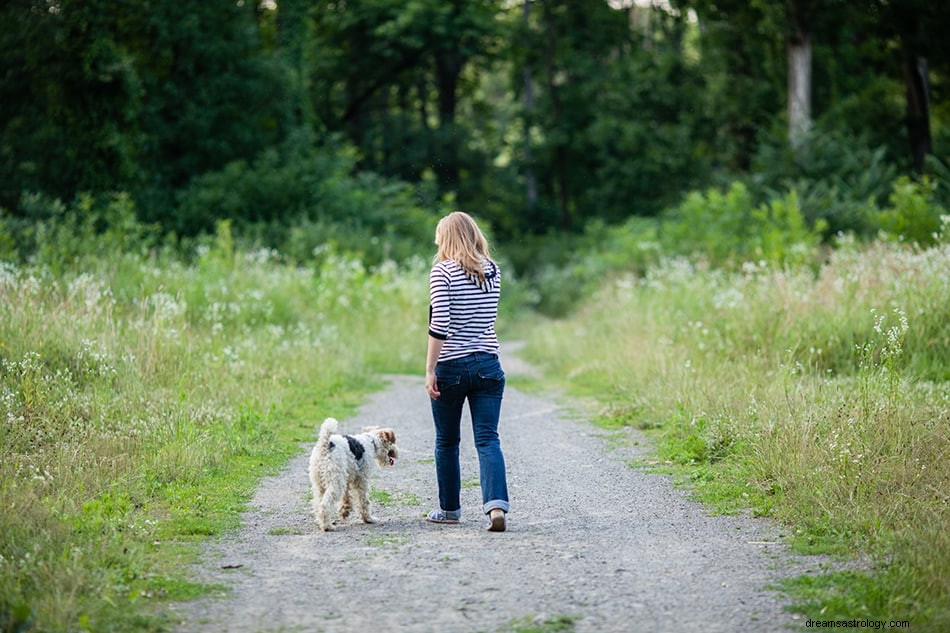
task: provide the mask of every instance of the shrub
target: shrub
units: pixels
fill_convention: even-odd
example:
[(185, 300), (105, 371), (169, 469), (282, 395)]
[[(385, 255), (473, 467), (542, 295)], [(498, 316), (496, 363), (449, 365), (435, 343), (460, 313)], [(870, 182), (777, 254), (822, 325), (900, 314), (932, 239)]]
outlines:
[(853, 232), (861, 236), (874, 236), (877, 230), (872, 221), (873, 212), (886, 201), (891, 183), (897, 176), (898, 168), (888, 157), (888, 149), (883, 146), (873, 146), (867, 138), (845, 134), (819, 127), (810, 135), (805, 151), (793, 151), (784, 136), (765, 142), (761, 145), (755, 158), (749, 183), (750, 189), (758, 196), (775, 196), (778, 191), (798, 191), (802, 213), (809, 224), (826, 223), (826, 237), (842, 232)]
[(891, 237), (922, 246), (932, 245), (939, 240), (941, 232), (941, 217), (949, 212), (936, 201), (937, 182), (925, 176), (918, 181), (905, 177), (898, 178), (893, 184), (889, 200), (889, 206), (875, 215), (877, 226)]
[(23, 217), (0, 217), (0, 255), (9, 260), (31, 261), (39, 265), (46, 265), (58, 274), (79, 263), (111, 254), (144, 253), (158, 246), (158, 232), (155, 226), (143, 224), (137, 219), (134, 202), (127, 193), (118, 193), (96, 196), (82, 192), (71, 204), (37, 193), (26, 193), (21, 198), (20, 207)]
[(682, 203), (665, 214), (660, 232), (661, 242), (668, 253), (702, 257), (717, 265), (734, 265), (749, 261), (763, 260), (770, 263), (786, 264), (810, 261), (826, 224), (820, 221), (813, 226), (808, 226), (802, 214), (796, 192), (789, 192), (757, 206), (749, 189), (742, 182), (735, 182), (724, 193), (714, 189), (690, 193)]
[(549, 316), (563, 316), (597, 289), (607, 277), (620, 273), (642, 274), (659, 260), (660, 248), (657, 239), (657, 222), (652, 219), (633, 217), (619, 226), (609, 226), (599, 220), (588, 224), (583, 235), (575, 238), (561, 237), (549, 242), (548, 248), (554, 251), (551, 257), (541, 257), (542, 261), (550, 262), (531, 271), (531, 281), (536, 292), (532, 303), (542, 313)]
[(236, 233), (270, 248), (276, 248), (297, 261), (310, 261), (315, 249), (332, 242), (339, 250), (363, 256), (367, 263), (378, 263), (390, 257), (407, 257), (421, 244), (427, 244), (434, 226), (434, 213), (416, 204), (414, 190), (407, 184), (365, 172), (354, 175), (358, 157), (354, 149), (344, 144), (331, 142), (319, 147), (307, 132), (301, 132), (278, 150), (267, 150), (251, 163), (236, 161), (215, 172), (197, 177), (180, 197), (176, 225), (185, 234), (213, 232), (217, 221), (231, 219)]

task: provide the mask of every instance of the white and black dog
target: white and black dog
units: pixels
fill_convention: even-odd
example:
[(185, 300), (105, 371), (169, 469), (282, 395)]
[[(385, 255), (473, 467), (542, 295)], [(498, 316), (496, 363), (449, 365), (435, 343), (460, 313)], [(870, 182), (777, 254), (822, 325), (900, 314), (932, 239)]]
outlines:
[(369, 509), (369, 476), (374, 462), (382, 467), (393, 465), (398, 455), (394, 430), (390, 428), (368, 427), (356, 435), (343, 435), (338, 433), (338, 420), (328, 417), (321, 426), (317, 442), (312, 451), (309, 462), (309, 473), (313, 494), (313, 513), (322, 531), (332, 530), (331, 517), (334, 507), (338, 508), (341, 519), (348, 518), (354, 499), (358, 507), (361, 519), (366, 523), (376, 523)]

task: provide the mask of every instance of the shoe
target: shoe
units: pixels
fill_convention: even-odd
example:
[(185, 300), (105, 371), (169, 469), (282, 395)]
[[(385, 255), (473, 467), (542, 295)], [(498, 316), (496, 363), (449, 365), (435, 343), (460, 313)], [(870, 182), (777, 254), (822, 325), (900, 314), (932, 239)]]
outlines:
[(432, 511), (427, 515), (426, 520), (430, 522), (444, 524), (459, 524), (459, 516), (452, 516), (447, 512), (440, 509)]
[(498, 532), (504, 532), (506, 529), (506, 514), (502, 509), (495, 508), (490, 511), (489, 516), (490, 522), (486, 529), (489, 531)]

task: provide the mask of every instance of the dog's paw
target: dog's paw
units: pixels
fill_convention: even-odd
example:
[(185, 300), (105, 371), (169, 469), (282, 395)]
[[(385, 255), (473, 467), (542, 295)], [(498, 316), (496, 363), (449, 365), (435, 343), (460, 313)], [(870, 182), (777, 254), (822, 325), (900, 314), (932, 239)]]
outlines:
[(377, 518), (371, 515), (367, 515), (362, 517), (363, 522), (368, 524), (372, 524), (377, 523), (379, 522)]

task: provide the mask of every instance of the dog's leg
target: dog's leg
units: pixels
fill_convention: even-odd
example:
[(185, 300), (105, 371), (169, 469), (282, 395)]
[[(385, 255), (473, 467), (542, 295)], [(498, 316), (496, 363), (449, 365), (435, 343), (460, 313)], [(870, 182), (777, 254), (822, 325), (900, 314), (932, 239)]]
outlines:
[(350, 514), (352, 509), (351, 496), (351, 488), (347, 486), (347, 489), (343, 496), (339, 509), (339, 514), (342, 520), (348, 518)]
[(370, 511), (368, 495), (368, 486), (367, 482), (363, 481), (356, 486), (356, 490), (360, 514), (361, 518), (364, 523), (376, 523), (377, 519), (370, 514)]
[(312, 497), (311, 501), (312, 507), (312, 512), (315, 520), (320, 521), (320, 514), (321, 502), (325, 492), (325, 489), (321, 482), (317, 477), (312, 475), (311, 477), (312, 491)]
[(334, 509), (339, 505), (341, 497), (344, 493), (346, 484), (345, 477), (334, 477), (328, 482), (325, 490), (320, 500), (317, 515), (317, 521), (320, 527), (324, 531), (330, 531), (332, 528), (330, 518)]

